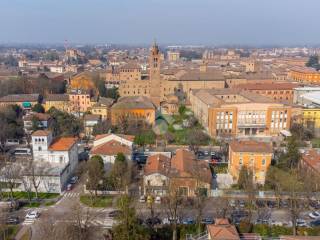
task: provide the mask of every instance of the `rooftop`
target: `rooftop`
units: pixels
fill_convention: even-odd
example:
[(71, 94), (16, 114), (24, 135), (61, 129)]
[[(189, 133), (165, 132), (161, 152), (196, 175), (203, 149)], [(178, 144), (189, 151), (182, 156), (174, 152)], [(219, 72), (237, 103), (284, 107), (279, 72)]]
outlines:
[(291, 90), (299, 86), (299, 84), (286, 82), (287, 83), (255, 83), (241, 84), (236, 86), (236, 88), (239, 88), (245, 90)]
[(233, 152), (244, 152), (269, 153), (273, 153), (273, 150), (271, 144), (266, 143), (262, 142), (250, 141), (233, 141), (229, 145)]
[(99, 145), (92, 148), (90, 153), (93, 155), (104, 155), (113, 156), (119, 154), (117, 153), (122, 153), (126, 155), (130, 154), (131, 152), (131, 148), (126, 145), (120, 143), (120, 142), (113, 140), (112, 140), (105, 143)]
[(72, 148), (73, 145), (77, 142), (77, 138), (71, 137), (60, 137), (62, 138), (58, 138), (55, 140), (53, 142), (49, 147), (49, 150), (52, 151), (67, 151)]
[(35, 131), (33, 134), (32, 132), (32, 136), (38, 136), (36, 137), (43, 136), (49, 136), (51, 133), (51, 131), (45, 130), (39, 130)]
[(310, 167), (315, 171), (318, 171), (316, 172), (320, 173), (320, 150), (312, 149), (311, 149), (302, 154), (302, 159), (305, 163), (306, 164)]
[(69, 101), (69, 96), (66, 94), (48, 94), (45, 98), (46, 101)]
[(113, 105), (112, 108), (113, 109), (155, 109), (155, 107), (152, 102), (148, 97), (140, 96), (131, 96), (127, 97), (121, 97), (118, 101), (118, 102)]
[(0, 98), (0, 102), (37, 102), (39, 98), (39, 94), (12, 94), (14, 95), (10, 95), (4, 96)]

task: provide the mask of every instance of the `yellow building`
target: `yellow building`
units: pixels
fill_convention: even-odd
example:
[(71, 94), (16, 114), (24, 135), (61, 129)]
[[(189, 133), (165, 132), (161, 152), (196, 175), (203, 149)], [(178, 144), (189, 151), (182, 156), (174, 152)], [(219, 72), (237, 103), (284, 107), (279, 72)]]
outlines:
[(316, 136), (320, 136), (320, 108), (307, 108), (303, 109), (303, 126), (311, 130), (315, 135)]
[(111, 108), (111, 120), (113, 125), (115, 125), (119, 123), (123, 118), (127, 118), (127, 120), (132, 121), (142, 121), (146, 122), (151, 125), (153, 125), (155, 120), (155, 111), (156, 109), (154, 105), (150, 99), (146, 97), (140, 96), (142, 97), (123, 97), (119, 99), (117, 103), (114, 104)]
[(52, 107), (56, 108), (56, 109), (61, 111), (68, 112), (70, 107), (69, 96), (66, 94), (50, 94), (45, 97), (44, 103), (45, 111), (47, 111)]
[(109, 98), (99, 97), (99, 98), (98, 102), (93, 105), (90, 110), (91, 113), (95, 115), (100, 115), (100, 116), (102, 120), (109, 119), (111, 118), (111, 112), (110, 114), (111, 108), (112, 103), (113, 105), (114, 99)]
[(205, 128), (212, 137), (265, 137), (278, 136), (281, 131), (290, 129), (291, 119), (293, 107), (282, 103), (278, 103), (267, 97), (251, 92), (238, 89), (201, 89), (197, 90), (193, 90), (190, 97), (191, 108), (199, 121)]
[(307, 83), (320, 84), (320, 72), (312, 68), (302, 67), (295, 67), (291, 69), (289, 73), (289, 78), (294, 81), (297, 81), (303, 83)]
[(228, 169), (234, 180), (237, 181), (239, 177), (240, 170), (244, 166), (253, 173), (253, 180), (255, 183), (264, 184), (267, 170), (271, 163), (272, 155), (273, 152), (271, 144), (267, 143), (251, 141), (232, 141), (229, 146), (229, 158)]

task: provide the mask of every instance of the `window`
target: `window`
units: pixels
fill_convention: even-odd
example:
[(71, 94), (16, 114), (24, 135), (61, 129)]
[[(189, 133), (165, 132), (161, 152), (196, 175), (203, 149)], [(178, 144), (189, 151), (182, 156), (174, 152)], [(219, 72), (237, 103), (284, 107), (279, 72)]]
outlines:
[(264, 159), (262, 159), (262, 166), (265, 166), (266, 162), (266, 160)]
[(60, 156), (59, 159), (60, 163), (63, 163), (63, 156)]
[(243, 159), (241, 157), (239, 160), (239, 165), (243, 165)]
[(40, 145), (38, 148), (38, 151), (42, 151), (42, 147)]
[(179, 195), (182, 196), (187, 196), (188, 194), (188, 188), (186, 187), (179, 187)]

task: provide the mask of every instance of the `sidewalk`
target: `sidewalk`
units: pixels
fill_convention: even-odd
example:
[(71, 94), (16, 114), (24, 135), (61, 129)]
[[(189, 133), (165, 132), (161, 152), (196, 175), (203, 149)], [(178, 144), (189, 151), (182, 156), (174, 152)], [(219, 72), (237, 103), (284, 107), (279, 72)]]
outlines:
[[(31, 227), (27, 226), (23, 226), (19, 231), (15, 237), (14, 239), (17, 240), (31, 240), (32, 235), (32, 231)], [(29, 236), (27, 239), (26, 236)]]

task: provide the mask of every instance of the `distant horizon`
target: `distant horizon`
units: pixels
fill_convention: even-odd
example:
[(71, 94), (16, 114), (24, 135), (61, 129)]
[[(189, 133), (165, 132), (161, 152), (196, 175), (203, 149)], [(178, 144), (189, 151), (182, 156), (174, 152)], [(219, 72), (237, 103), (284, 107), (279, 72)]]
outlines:
[(128, 0), (105, 1), (101, 0), (28, 0), (2, 0), (0, 4), (0, 44), (35, 44), (39, 43), (50, 44), (63, 44), (66, 39), (69, 43), (89, 44), (96, 44), (113, 43), (121, 45), (149, 45), (155, 38), (162, 45), (173, 43), (178, 44), (213, 45), (222, 46), (320, 46), (320, 34), (317, 17), (320, 6), (320, 0), (271, 0), (267, 1), (245, 0), (143, 0), (136, 1)]

